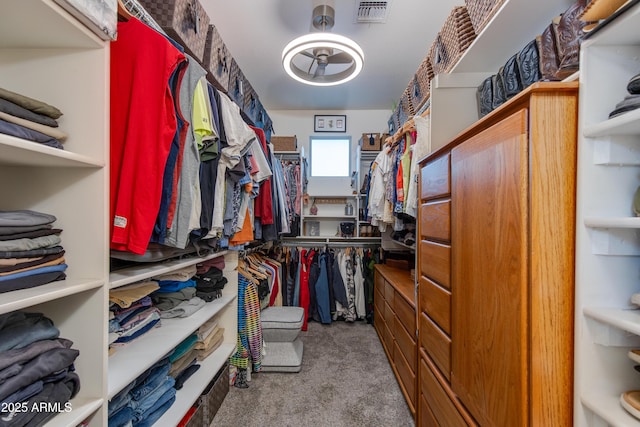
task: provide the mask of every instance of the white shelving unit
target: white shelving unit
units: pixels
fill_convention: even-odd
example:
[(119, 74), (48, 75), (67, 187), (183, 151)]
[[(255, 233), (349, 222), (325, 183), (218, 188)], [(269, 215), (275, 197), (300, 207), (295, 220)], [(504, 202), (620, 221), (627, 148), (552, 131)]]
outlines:
[(575, 424), (582, 426), (637, 426), (640, 422), (622, 408), (618, 399), (624, 391), (640, 388), (640, 377), (633, 368), (634, 362), (627, 357), (628, 349), (640, 347), (640, 310), (629, 302), (631, 295), (640, 291), (638, 276), (640, 269), (640, 218), (635, 217), (631, 209), (634, 192), (640, 184), (640, 109), (609, 119), (608, 115), (627, 93), (626, 86), (629, 79), (640, 71), (640, 4), (637, 4), (582, 43), (581, 52), (577, 212), (576, 231), (575, 401)]
[(238, 286), (237, 263), (237, 251), (225, 251), (202, 257), (192, 257), (155, 264), (134, 266), (110, 273), (110, 288), (115, 288), (150, 278), (196, 264), (204, 260), (222, 256), (225, 260), (224, 276), (228, 281), (223, 290), (222, 297), (208, 303), (201, 309), (187, 318), (162, 319), (160, 327), (152, 330), (124, 347), (117, 350), (108, 360), (108, 387), (107, 396), (109, 400), (142, 373), (158, 361), (170, 354), (174, 348), (195, 331), (206, 321), (215, 316), (220, 327), (224, 328), (223, 344), (211, 355), (201, 362), (201, 367), (197, 372), (176, 395), (176, 400), (167, 413), (158, 421), (158, 425), (177, 425), (182, 418), (230, 356), (235, 352), (237, 335), (237, 298)]
[(0, 299), (0, 314), (17, 310), (45, 313), (60, 330), (60, 336), (71, 340), (80, 353), (74, 364), (81, 381), (80, 393), (72, 400), (72, 412), (57, 414), (46, 426), (73, 426), (91, 417), (92, 425), (106, 425), (106, 362), (108, 247), (108, 144), (109, 53), (108, 44), (93, 33), (51, 0), (8, 0), (2, 3), (3, 11), (0, 17), (0, 87), (43, 101), (59, 108), (64, 114), (58, 121), (60, 129), (69, 135), (62, 150), (6, 135), (0, 135), (0, 208), (4, 210), (27, 209), (53, 214), (57, 219), (54, 226), (63, 230), (61, 236), (67, 265), (67, 279), (35, 288), (3, 293)]

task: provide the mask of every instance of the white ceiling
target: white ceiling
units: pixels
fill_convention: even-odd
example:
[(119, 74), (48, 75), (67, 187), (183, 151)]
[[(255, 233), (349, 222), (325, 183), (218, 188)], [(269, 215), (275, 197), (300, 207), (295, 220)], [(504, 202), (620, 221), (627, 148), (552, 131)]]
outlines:
[[(224, 42), (267, 110), (322, 110), (391, 109), (402, 93), (423, 59), (450, 11), (455, 5), (464, 5), (464, 0), (391, 0), (387, 22), (383, 24), (354, 24), (356, 0), (200, 0), (212, 22), (220, 33)], [(288, 77), (284, 71), (281, 61), (282, 50), (292, 39), (315, 30), (311, 24), (313, 8), (319, 4), (329, 4), (335, 8), (335, 25), (330, 31), (351, 38), (361, 46), (365, 55), (365, 67), (356, 79), (338, 86), (328, 87), (317, 87), (302, 84)]]

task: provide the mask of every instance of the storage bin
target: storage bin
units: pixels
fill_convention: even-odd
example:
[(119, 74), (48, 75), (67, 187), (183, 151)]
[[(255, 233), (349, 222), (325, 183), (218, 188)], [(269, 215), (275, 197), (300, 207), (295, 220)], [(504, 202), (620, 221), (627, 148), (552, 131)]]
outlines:
[(229, 81), (229, 77), (231, 62), (231, 56), (218, 31), (214, 25), (210, 25), (208, 29), (203, 60), (203, 65), (208, 73), (208, 79), (213, 86), (224, 92), (228, 92)]
[(430, 57), (427, 55), (420, 64), (415, 75), (415, 83), (416, 85), (414, 89), (413, 100), (416, 111), (418, 111), (430, 97), (430, 82), (434, 76), (433, 68)]
[(210, 19), (205, 10), (198, 0), (139, 0), (141, 4), (166, 33), (170, 37), (184, 47), (186, 52), (199, 62), (203, 63), (206, 42)]
[(362, 136), (361, 151), (381, 151), (382, 144), (381, 135), (380, 133), (363, 133)]
[(297, 151), (297, 136), (295, 135), (293, 136), (272, 136), (270, 141), (274, 146), (274, 151)]
[(496, 13), (506, 0), (465, 0), (465, 4), (472, 24), (476, 34), (480, 33)]
[(229, 97), (242, 109), (244, 105), (244, 85), (246, 80), (239, 66), (236, 61), (232, 58), (229, 72), (228, 93)]
[[(444, 23), (439, 33), (439, 37), (435, 40), (440, 42), (439, 51), (442, 69), (439, 72), (447, 72), (451, 70), (474, 40), (476, 36), (476, 33), (471, 22), (466, 6), (456, 6), (451, 11)], [(435, 62), (433, 62), (434, 66), (435, 69)]]
[(201, 397), (201, 404), (203, 408), (203, 418), (205, 426), (210, 426), (216, 414), (227, 394), (229, 390), (229, 369), (228, 362), (226, 362), (206, 388)]

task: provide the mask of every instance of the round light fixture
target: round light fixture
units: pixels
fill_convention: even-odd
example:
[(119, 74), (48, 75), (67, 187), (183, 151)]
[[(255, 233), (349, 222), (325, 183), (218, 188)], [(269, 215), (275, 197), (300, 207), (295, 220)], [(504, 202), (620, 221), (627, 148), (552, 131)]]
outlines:
[[(331, 33), (321, 32), (304, 35), (293, 40), (283, 50), (282, 57), (284, 69), (292, 78), (306, 84), (318, 86), (328, 86), (341, 84), (350, 81), (360, 73), (364, 65), (364, 54), (359, 45), (349, 38)], [(300, 67), (295, 60), (301, 55), (313, 60), (307, 70)], [(325, 71), (327, 66), (332, 64), (346, 64), (333, 74)], [(314, 61), (318, 63), (316, 70), (312, 75), (311, 70)]]

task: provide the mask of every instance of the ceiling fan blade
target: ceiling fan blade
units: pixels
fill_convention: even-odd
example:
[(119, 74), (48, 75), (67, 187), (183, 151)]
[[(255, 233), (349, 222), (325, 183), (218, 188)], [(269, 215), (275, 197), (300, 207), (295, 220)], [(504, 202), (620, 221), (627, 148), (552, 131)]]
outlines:
[(316, 60), (318, 59), (314, 57), (311, 62), (308, 69), (307, 74), (310, 74), (311, 70), (311, 69), (313, 66), (314, 62), (318, 61)]
[(319, 76), (323, 76), (325, 75), (326, 67), (327, 64), (323, 63), (318, 63), (318, 66), (317, 66), (313, 76), (314, 78)]
[(331, 55), (327, 58), (328, 62), (332, 64), (343, 64), (349, 63), (353, 62), (351, 56), (344, 52), (340, 52), (335, 54)]
[(315, 55), (312, 54), (304, 50), (299, 53), (310, 58), (314, 59), (316, 58)]

